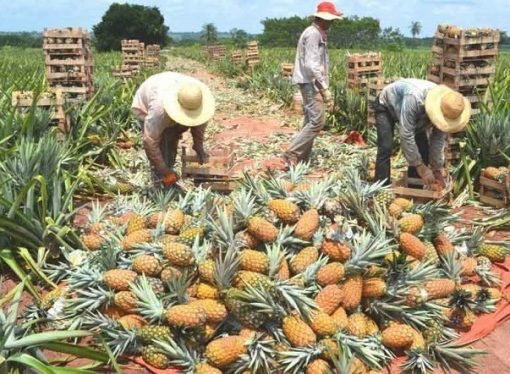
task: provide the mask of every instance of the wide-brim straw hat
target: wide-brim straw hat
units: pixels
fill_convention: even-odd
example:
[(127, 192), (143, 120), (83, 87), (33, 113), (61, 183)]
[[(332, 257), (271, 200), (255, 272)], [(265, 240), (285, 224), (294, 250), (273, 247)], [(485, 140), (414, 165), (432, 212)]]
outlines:
[(445, 133), (454, 133), (462, 131), (466, 126), (470, 119), (471, 115), (471, 102), (461, 94), (444, 85), (438, 85), (427, 93), (425, 101), (425, 106), (426, 112), (432, 124)]
[(317, 11), (311, 16), (320, 18), (329, 21), (340, 19), (341, 19), (343, 14), (335, 8), (335, 5), (331, 2), (326, 1), (318, 4), (317, 9)]
[(192, 80), (194, 81), (185, 81), (171, 88), (168, 93), (164, 96), (162, 101), (163, 107), (168, 116), (175, 122), (181, 125), (189, 127), (195, 127), (206, 123), (212, 118), (215, 112), (215, 99), (209, 88), (203, 82)]

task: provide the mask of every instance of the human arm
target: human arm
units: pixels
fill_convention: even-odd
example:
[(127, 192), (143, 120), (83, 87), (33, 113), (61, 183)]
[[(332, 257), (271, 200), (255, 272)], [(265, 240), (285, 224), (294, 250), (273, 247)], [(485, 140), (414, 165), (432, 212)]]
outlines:
[(144, 122), (143, 143), (146, 154), (151, 164), (159, 176), (163, 177), (171, 172), (171, 170), (166, 164), (161, 149), (160, 144), (163, 134), (169, 123), (163, 108), (156, 101), (152, 101), (149, 105), (148, 112)]
[(191, 132), (193, 140), (193, 148), (197, 154), (200, 164), (207, 162), (208, 155), (205, 149), (204, 144), (205, 134), (207, 123), (193, 128), (191, 128)]

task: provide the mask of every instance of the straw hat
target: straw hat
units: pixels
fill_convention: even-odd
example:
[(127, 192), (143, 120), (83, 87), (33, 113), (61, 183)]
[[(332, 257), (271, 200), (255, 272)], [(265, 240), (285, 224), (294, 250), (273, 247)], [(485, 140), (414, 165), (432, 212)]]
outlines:
[(426, 94), (425, 105), (426, 112), (431, 122), (440, 130), (446, 133), (454, 133), (462, 131), (469, 121), (471, 114), (471, 105), (468, 99), (461, 94), (444, 85), (439, 85), (431, 90)]
[(207, 122), (213, 117), (215, 110), (215, 100), (210, 90), (206, 85), (199, 81), (185, 81), (173, 88), (163, 99), (163, 108), (172, 120), (181, 125), (189, 127), (193, 127), (201, 125)]
[(319, 3), (317, 7), (317, 11), (313, 14), (313, 17), (317, 17), (323, 19), (327, 21), (333, 21), (331, 20), (341, 19), (341, 18), (343, 14), (336, 9), (335, 6), (332, 2), (325, 1), (320, 3)]

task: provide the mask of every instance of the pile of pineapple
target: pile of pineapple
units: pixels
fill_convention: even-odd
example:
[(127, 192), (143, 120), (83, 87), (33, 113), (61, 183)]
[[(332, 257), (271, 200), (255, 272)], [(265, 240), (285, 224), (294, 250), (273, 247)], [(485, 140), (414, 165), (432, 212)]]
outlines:
[(88, 227), (82, 236), (83, 250), (62, 251), (66, 261), (47, 267), (47, 272), (59, 288), (47, 294), (36, 313), (58, 322), (58, 328), (78, 327), (96, 332), (96, 342), (105, 342), (116, 356), (142, 356), (147, 364), (160, 369), (175, 367), (189, 373), (378, 373), (397, 356), (407, 356), (402, 368), (410, 372), (431, 372), (436, 368), (470, 370), (475, 364), (474, 356), (482, 352), (456, 343), (457, 331), (470, 329), (479, 314), (492, 312), (501, 297), (497, 277), (492, 271), (492, 263), (504, 261), (508, 249), (484, 243), (483, 232), (465, 233), (448, 230), (455, 218), (440, 204), (415, 205), (412, 201), (395, 197), (391, 190), (378, 184), (368, 184), (354, 167), (323, 181), (306, 180), (307, 166), (300, 164), (284, 175), (245, 176), (241, 187), (229, 196), (221, 196), (199, 188), (182, 195), (173, 192), (156, 194), (149, 199), (137, 196), (123, 197), (106, 206), (95, 206), (90, 215)]
[(484, 169), (484, 171), (483, 175), (488, 178), (496, 181), (502, 183), (507, 179), (510, 177), (510, 166), (508, 167), (495, 167), (491, 166)]

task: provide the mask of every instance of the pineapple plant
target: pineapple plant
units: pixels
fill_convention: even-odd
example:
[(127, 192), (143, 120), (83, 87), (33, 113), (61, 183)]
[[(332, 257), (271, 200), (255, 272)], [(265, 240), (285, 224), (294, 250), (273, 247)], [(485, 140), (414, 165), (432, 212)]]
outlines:
[(255, 216), (255, 200), (251, 193), (246, 191), (239, 191), (233, 200), (235, 215), (239, 216), (246, 226), (248, 232), (263, 243), (270, 243), (275, 241), (278, 234), (278, 230), (271, 222), (260, 216)]
[(91, 234), (84, 234), (80, 236), (80, 239), (83, 244), (84, 247), (91, 251), (98, 251), (105, 242), (105, 238), (102, 235), (94, 233), (89, 233)]
[(227, 318), (228, 314), (227, 309), (224, 304), (217, 300), (211, 299), (203, 299), (201, 300), (191, 301), (189, 305), (197, 307), (202, 310), (205, 315), (207, 323), (218, 323), (222, 322)]
[(335, 334), (338, 329), (338, 327), (333, 317), (322, 311), (316, 311), (311, 313), (309, 325), (316, 335), (320, 337), (331, 336)]
[(306, 374), (327, 374), (331, 373), (331, 368), (327, 361), (326, 361), (322, 359), (316, 359), (309, 363), (306, 369)]
[(347, 327), (346, 325), (346, 330), (350, 335), (355, 336), (361, 338), (367, 336), (367, 318), (365, 314), (361, 313), (352, 313), (348, 318)]
[(346, 310), (352, 310), (357, 308), (360, 304), (362, 299), (363, 287), (363, 279), (361, 275), (353, 275), (348, 277), (342, 285), (343, 294), (342, 305)]
[(219, 290), (215, 287), (206, 283), (199, 283), (196, 287), (194, 294), (194, 296), (198, 299), (218, 299), (220, 298), (220, 294)]
[(375, 298), (380, 298), (386, 295), (387, 291), (387, 284), (385, 280), (381, 278), (369, 278), (363, 279), (362, 292), (362, 297)]
[(163, 254), (165, 258), (171, 265), (175, 266), (188, 267), (193, 265), (195, 259), (191, 247), (185, 244), (180, 243), (176, 242), (169, 242), (164, 244), (163, 249)]
[(335, 261), (344, 262), (348, 260), (351, 256), (352, 251), (350, 247), (345, 243), (345, 236), (342, 230), (338, 225), (335, 224), (331, 226), (326, 234), (326, 236), (322, 242), (321, 249), (322, 253), (328, 256), (331, 260)]
[(207, 317), (203, 309), (199, 305), (193, 304), (185, 304), (183, 305), (177, 305), (171, 306), (167, 309), (166, 314), (166, 319), (168, 323), (172, 326), (195, 327), (202, 327), (206, 324)]
[(139, 214), (135, 213), (136, 214), (132, 215), (128, 221), (127, 226), (126, 234), (129, 235), (137, 231), (142, 230), (147, 228), (147, 221), (145, 217)]
[(446, 234), (442, 233), (440, 233), (434, 238), (433, 243), (439, 256), (444, 256), (453, 251), (454, 251), (454, 247), (452, 243)]
[(348, 317), (346, 312), (344, 308), (342, 307), (338, 307), (331, 315), (335, 322), (339, 330), (344, 330), (347, 326), (349, 322), (348, 321)]

